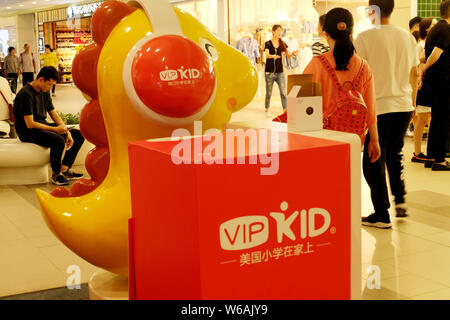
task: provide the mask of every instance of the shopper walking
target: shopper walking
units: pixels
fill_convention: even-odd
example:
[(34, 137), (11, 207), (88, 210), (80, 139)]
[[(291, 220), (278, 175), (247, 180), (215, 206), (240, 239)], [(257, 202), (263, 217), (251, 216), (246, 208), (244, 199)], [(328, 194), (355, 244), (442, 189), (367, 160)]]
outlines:
[(8, 52), (9, 53), (5, 59), (4, 64), (5, 71), (5, 75), (7, 79), (11, 86), (11, 91), (16, 94), (17, 86), (17, 81), (19, 76), (20, 78), (21, 71), (20, 66), (20, 62), (19, 58), (15, 55), (16, 51), (14, 47), (9, 47)]
[[(46, 67), (54, 67), (57, 71), (59, 64), (59, 60), (56, 54), (53, 49), (49, 45), (45, 45), (45, 53), (41, 55), (41, 61), (43, 61), (43, 66)], [(55, 90), (56, 86), (56, 82), (52, 88), (52, 96), (56, 98)]]
[(266, 89), (265, 110), (266, 116), (269, 116), (270, 103), (273, 89), (274, 82), (276, 82), (279, 88), (283, 110), (287, 111), (287, 105), (286, 80), (283, 67), (283, 53), (290, 59), (293, 56), (298, 54), (298, 51), (296, 51), (289, 53), (287, 49), (288, 47), (282, 39), (283, 29), (281, 25), (274, 25), (272, 29), (273, 38), (265, 43), (265, 50), (266, 60), (265, 71)]
[(378, 121), (379, 142), (381, 149), (381, 156), (378, 162), (371, 163), (365, 150), (363, 160), (363, 172), (371, 191), (371, 196), (375, 212), (371, 215), (362, 219), (363, 225), (381, 228), (388, 228), (392, 227), (388, 209), (390, 205), (386, 177), (386, 166), (389, 176), (390, 187), (395, 199), (397, 217), (407, 217), (406, 195), (402, 149), (404, 145), (404, 137), (416, 103), (418, 80), (418, 69), (419, 61), (416, 48), (417, 43), (412, 35), (399, 27), (390, 24), (390, 18), (394, 8), (394, 0), (369, 0), (369, 6), (378, 6), (379, 10), (372, 13), (381, 15), (371, 21), (380, 21), (380, 26), (361, 33), (355, 41), (355, 46), (358, 54), (369, 62), (374, 74)]
[(334, 77), (338, 78), (338, 83), (343, 84), (347, 82), (352, 82), (356, 90), (361, 94), (368, 109), (368, 114), (367, 125), (371, 138), (367, 140), (365, 148), (371, 162), (376, 162), (380, 156), (380, 149), (378, 141), (378, 132), (376, 114), (376, 104), (374, 84), (374, 80), (370, 66), (360, 57), (356, 54), (352, 39), (354, 24), (353, 16), (347, 9), (341, 8), (335, 8), (328, 12), (324, 21), (324, 34), (332, 50), (320, 56), (315, 56), (305, 70), (303, 74), (313, 74), (313, 82), (321, 84), (323, 96), (324, 118), (328, 116), (333, 111), (334, 97), (338, 96), (340, 88), (336, 84)]
[(34, 79), (34, 75), (36, 72), (36, 64), (33, 52), (30, 52), (30, 47), (27, 43), (24, 46), (24, 50), (25, 51), (20, 54), (20, 62), (22, 74), (22, 80), (23, 86), (33, 81)]
[(319, 17), (318, 32), (318, 33), (320, 37), (320, 41), (317, 42), (312, 45), (312, 48), (313, 56), (316, 56), (321, 55), (329, 51), (330, 51), (330, 49), (329, 45), (325, 44), (326, 38), (326, 36), (323, 29), (326, 16), (326, 14)]
[[(422, 152), (422, 142), (424, 130), (426, 125), (430, 128), (431, 114), (431, 100), (432, 98), (431, 85), (425, 77), (422, 81), (422, 88), (418, 91), (417, 102), (417, 106), (414, 118), (414, 142), (415, 150), (412, 158), (412, 162), (420, 163), (424, 163), (427, 158)], [(437, 19), (427, 18), (421, 21), (419, 26), (420, 28), (420, 37), (421, 39), (417, 46), (417, 52), (422, 64), (426, 60), (425, 55), (425, 43), (428, 33), (434, 26), (437, 22)]]
[(435, 25), (429, 33), (425, 47), (427, 61), (424, 68), (425, 76), (431, 83), (433, 100), (431, 101), (432, 113), (432, 117), (428, 141), (427, 152), (428, 159), (425, 163), (425, 168), (432, 168), (433, 171), (450, 171), (450, 164), (445, 160), (446, 154), (446, 144), (449, 134), (450, 108), (450, 27), (450, 0), (445, 0), (440, 4), (441, 21)]
[[(32, 143), (50, 148), (50, 155), (51, 167), (53, 172), (51, 180), (54, 185), (69, 185), (68, 180), (81, 178), (84, 175), (73, 172), (71, 168), (84, 141), (84, 139), (80, 131), (76, 129), (68, 130), (63, 122), (55, 110), (49, 92), (51, 88), (58, 79), (58, 73), (54, 67), (43, 67), (37, 76), (36, 80), (32, 81), (19, 91), (15, 99), (13, 108), (15, 119), (15, 125), (17, 133), (21, 141)], [(54, 123), (49, 123), (45, 120), (49, 114)], [(61, 161), (66, 146), (67, 150), (64, 157), (61, 163)]]

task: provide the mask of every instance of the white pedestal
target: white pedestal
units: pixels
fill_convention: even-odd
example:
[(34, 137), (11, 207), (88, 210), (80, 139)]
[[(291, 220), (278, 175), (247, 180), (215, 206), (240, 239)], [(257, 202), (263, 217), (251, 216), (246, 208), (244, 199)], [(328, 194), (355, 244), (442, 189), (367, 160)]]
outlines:
[(90, 300), (129, 300), (128, 287), (128, 278), (121, 276), (105, 271), (99, 271), (93, 275), (90, 279), (88, 283), (89, 287), (89, 294)]

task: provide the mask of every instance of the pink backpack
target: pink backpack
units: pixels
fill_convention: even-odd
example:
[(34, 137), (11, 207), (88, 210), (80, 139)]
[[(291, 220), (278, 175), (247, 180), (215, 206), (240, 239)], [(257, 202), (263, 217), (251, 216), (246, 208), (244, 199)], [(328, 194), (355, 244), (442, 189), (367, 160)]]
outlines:
[(328, 114), (324, 114), (324, 129), (353, 133), (359, 135), (363, 144), (368, 131), (367, 127), (368, 113), (368, 109), (361, 93), (361, 80), (365, 70), (367, 67), (366, 62), (362, 59), (362, 65), (357, 75), (352, 82), (348, 81), (341, 85), (336, 74), (335, 70), (324, 55), (318, 56), (318, 57), (328, 74), (333, 80), (334, 84), (338, 90), (336, 95), (334, 95), (331, 102), (330, 111)]

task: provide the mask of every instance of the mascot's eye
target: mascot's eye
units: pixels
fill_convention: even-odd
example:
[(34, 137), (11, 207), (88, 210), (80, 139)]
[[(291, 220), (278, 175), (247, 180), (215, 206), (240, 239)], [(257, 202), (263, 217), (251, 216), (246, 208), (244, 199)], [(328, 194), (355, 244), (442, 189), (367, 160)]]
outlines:
[(202, 47), (205, 51), (212, 59), (214, 62), (217, 61), (219, 56), (218, 55), (217, 49), (215, 47), (210, 41), (206, 39), (202, 39), (201, 41), (201, 45)]

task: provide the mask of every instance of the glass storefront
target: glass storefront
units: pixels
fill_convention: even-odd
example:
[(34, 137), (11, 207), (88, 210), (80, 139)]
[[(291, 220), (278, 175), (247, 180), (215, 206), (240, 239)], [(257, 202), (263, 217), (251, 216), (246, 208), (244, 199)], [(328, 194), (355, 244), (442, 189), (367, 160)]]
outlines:
[(59, 67), (62, 83), (72, 83), (71, 66), (76, 53), (88, 45), (92, 43), (91, 24), (92, 16), (95, 11), (101, 4), (101, 2), (97, 2), (91, 4), (76, 6), (50, 11), (38, 13), (39, 29), (39, 48), (41, 55), (44, 51), (44, 46), (48, 43), (55, 51), (60, 60)]
[(8, 54), (8, 47), (17, 47), (17, 34), (16, 22), (14, 18), (2, 18), (0, 21), (0, 72), (3, 72), (3, 63), (5, 58)]
[[(265, 42), (271, 39), (272, 35), (271, 29), (274, 24), (280, 24), (284, 29), (284, 40), (293, 49), (299, 49), (298, 62), (294, 68), (286, 68), (286, 75), (302, 72), (312, 58), (311, 45), (320, 40), (317, 29), (319, 17), (333, 8), (344, 6), (351, 11), (355, 19), (355, 37), (360, 33), (370, 28), (371, 23), (366, 14), (367, 1), (346, 1), (344, 5), (341, 1), (313, 0), (203, 0), (175, 3), (176, 6), (190, 13), (221, 37), (224, 41), (236, 48), (238, 41), (245, 37), (256, 39), (261, 56)], [(260, 83), (257, 98), (262, 98), (264, 94), (264, 66), (260, 58), (257, 62)], [(224, 14), (226, 23), (222, 26), (218, 22)]]

